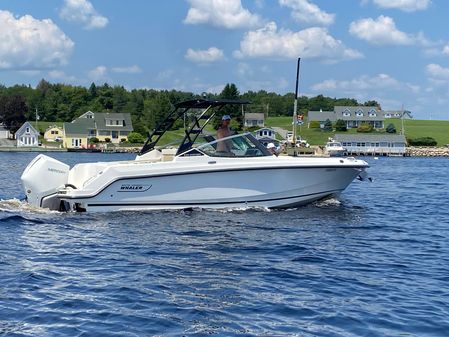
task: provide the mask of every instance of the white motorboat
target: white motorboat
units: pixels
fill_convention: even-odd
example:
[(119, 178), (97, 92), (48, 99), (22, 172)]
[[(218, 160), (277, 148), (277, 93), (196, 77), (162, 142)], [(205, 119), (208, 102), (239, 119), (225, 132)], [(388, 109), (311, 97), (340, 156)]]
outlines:
[(331, 157), (339, 157), (343, 156), (346, 152), (346, 149), (343, 147), (341, 142), (336, 141), (331, 138), (330, 138), (328, 142), (326, 143), (325, 150), (326, 154), (327, 154)]
[[(342, 192), (356, 177), (365, 178), (368, 163), (353, 158), (275, 157), (249, 133), (232, 136), (217, 140), (203, 132), (206, 125), (220, 109), (229, 104), (242, 104), (247, 102), (233, 101), (194, 100), (177, 104), (174, 110), (156, 129), (150, 136), (135, 161), (102, 162), (77, 164), (73, 168), (50, 157), (40, 154), (28, 166), (21, 176), (28, 202), (34, 206), (64, 211), (102, 211), (207, 208), (214, 209), (256, 207), (279, 208), (293, 207)], [(186, 135), (177, 150), (155, 149), (157, 142), (176, 120), (187, 115), (192, 124), (186, 131)], [(227, 147), (229, 151), (219, 151)]]

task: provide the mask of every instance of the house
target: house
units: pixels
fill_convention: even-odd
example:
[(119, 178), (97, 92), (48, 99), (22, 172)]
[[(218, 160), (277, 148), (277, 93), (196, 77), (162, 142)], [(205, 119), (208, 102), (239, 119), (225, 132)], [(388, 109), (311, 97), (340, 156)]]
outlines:
[(341, 142), (343, 147), (347, 150), (347, 154), (352, 155), (399, 155), (404, 156), (406, 153), (406, 139), (404, 135), (376, 134), (336, 134), (334, 138), (336, 141)]
[(15, 137), (17, 141), (17, 147), (32, 147), (40, 145), (38, 141), (39, 137), (39, 132), (32, 126), (30, 122), (26, 122), (15, 132)]
[(279, 146), (280, 141), (276, 139), (276, 133), (273, 129), (269, 128), (262, 128), (260, 129), (255, 131), (255, 138), (259, 140), (260, 142), (266, 146), (270, 143), (272, 143), (276, 145), (274, 146)]
[(129, 133), (133, 131), (131, 116), (129, 113), (100, 113), (88, 111), (70, 123), (64, 123), (64, 146), (68, 148), (79, 148), (88, 147), (89, 141), (90, 139), (96, 137), (99, 141), (117, 143), (122, 141), (126, 141)]
[(62, 139), (63, 137), (63, 128), (59, 127), (55, 125), (52, 125), (47, 128), (44, 134), (44, 139), (47, 141), (58, 141)]
[(8, 139), (12, 136), (11, 135), (8, 129), (1, 123), (0, 124), (0, 139)]
[(333, 123), (340, 119), (345, 121), (347, 129), (356, 128), (365, 123), (372, 125), (376, 129), (380, 129), (384, 128), (384, 122), (385, 118), (382, 111), (374, 106), (335, 106), (333, 111), (309, 111), (308, 116), (309, 128), (310, 126), (310, 122), (315, 121), (320, 121), (320, 127), (323, 128), (326, 120), (329, 119)]
[(260, 127), (264, 127), (264, 123), (265, 117), (264, 113), (245, 113), (244, 116), (244, 126), (247, 127), (253, 127), (255, 126)]
[(398, 118), (411, 119), (412, 117), (411, 112), (407, 110), (401, 110), (397, 111), (384, 111), (384, 116), (386, 119), (393, 118)]

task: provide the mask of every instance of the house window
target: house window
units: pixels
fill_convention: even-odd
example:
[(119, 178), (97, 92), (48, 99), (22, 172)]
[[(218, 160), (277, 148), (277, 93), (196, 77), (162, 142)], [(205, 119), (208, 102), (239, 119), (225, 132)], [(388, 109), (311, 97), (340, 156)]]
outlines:
[(375, 117), (378, 115), (374, 112), (370, 112), (369, 115), (369, 117)]
[(128, 136), (129, 135), (129, 131), (120, 131), (120, 136)]
[(351, 111), (346, 110), (343, 112), (343, 116), (348, 117), (351, 115), (350, 112)]
[(111, 135), (110, 131), (100, 131), (98, 132), (99, 136), (109, 136)]
[(359, 117), (363, 117), (364, 113), (363, 115), (363, 110), (359, 109), (358, 111), (357, 109), (356, 116)]
[(26, 133), (30, 133), (30, 128), (28, 126), (26, 129)]

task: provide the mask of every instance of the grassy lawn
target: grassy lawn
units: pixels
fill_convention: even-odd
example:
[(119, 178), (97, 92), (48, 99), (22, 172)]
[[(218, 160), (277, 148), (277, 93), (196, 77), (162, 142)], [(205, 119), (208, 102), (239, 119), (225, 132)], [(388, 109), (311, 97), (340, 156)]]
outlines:
[[(404, 122), (405, 134), (407, 138), (433, 137), (438, 142), (438, 146), (444, 146), (449, 143), (449, 121), (438, 121), (405, 119)], [(298, 133), (312, 145), (324, 145), (326, 142), (328, 137), (334, 136), (335, 132), (323, 132), (318, 129), (307, 129), (307, 120), (304, 125), (297, 128)], [(273, 126), (292, 131), (291, 117), (269, 117), (265, 124), (270, 127)], [(401, 129), (401, 119), (388, 119), (384, 121), (386, 126), (391, 123), (395, 125), (397, 132), (400, 133)], [(356, 133), (356, 129), (349, 129), (347, 133)]]

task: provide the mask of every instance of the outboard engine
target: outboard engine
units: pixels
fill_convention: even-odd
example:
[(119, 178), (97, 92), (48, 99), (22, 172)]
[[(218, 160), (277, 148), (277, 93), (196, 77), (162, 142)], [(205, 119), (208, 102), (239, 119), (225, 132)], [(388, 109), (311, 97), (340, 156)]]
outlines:
[(70, 167), (67, 165), (46, 155), (40, 154), (30, 162), (24, 171), (21, 177), (22, 183), (24, 187), (28, 203), (36, 207), (48, 208), (52, 210), (59, 210), (60, 206), (60, 201), (55, 194), (67, 184)]

